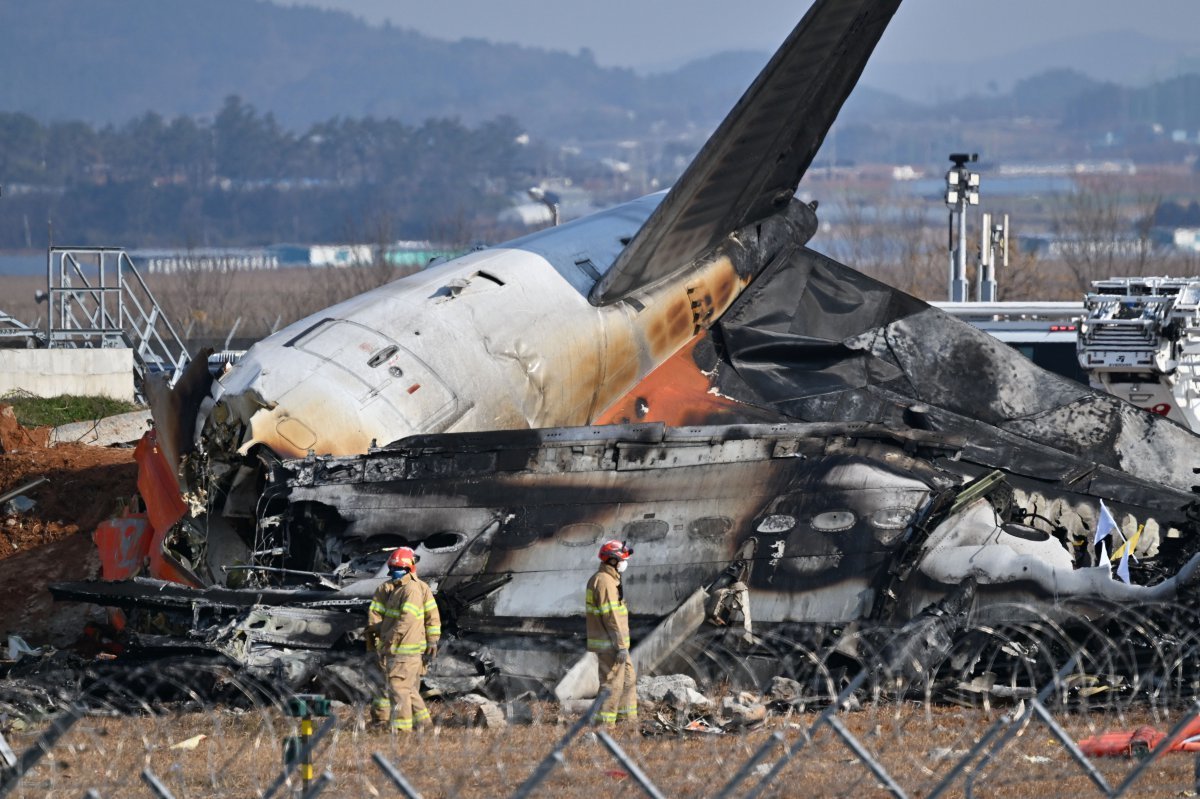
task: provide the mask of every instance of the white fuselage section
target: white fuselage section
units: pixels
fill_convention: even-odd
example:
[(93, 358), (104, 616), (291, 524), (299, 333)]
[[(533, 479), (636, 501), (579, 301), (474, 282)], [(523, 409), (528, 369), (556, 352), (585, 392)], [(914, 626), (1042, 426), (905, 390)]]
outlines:
[(258, 343), (214, 386), (213, 399), (202, 410), (201, 437), (207, 424), (244, 424), (237, 448), (243, 453), (261, 443), (283, 457), (308, 453), (350, 455), (417, 433), (582, 425), (590, 421), (697, 333), (707, 319), (719, 318), (746, 284), (724, 256), (699, 264), (676, 279), (645, 288), (628, 300), (597, 308), (588, 302), (588, 292), (662, 198), (653, 195), (563, 226), (546, 230), (498, 247), (480, 250), (362, 294), (297, 322)]

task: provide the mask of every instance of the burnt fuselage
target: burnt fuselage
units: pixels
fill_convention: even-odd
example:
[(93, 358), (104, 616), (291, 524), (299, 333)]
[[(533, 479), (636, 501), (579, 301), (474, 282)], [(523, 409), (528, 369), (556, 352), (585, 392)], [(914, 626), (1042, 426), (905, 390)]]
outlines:
[[(1070, 531), (1042, 522), (1014, 524), (1033, 515), (1025, 507), (1084, 505), (1088, 499), (1065, 486), (1013, 477), (1017, 487), (997, 478), (998, 497), (954, 506), (962, 488), (990, 470), (963, 458), (966, 443), (941, 434), (860, 424), (792, 424), (675, 428), (654, 424), (416, 437), (356, 458), (313, 457), (284, 462), (275, 479), (287, 486), (286, 567), (301, 572), (336, 572), (360, 594), (378, 582), (387, 550), (404, 543), (422, 555), (421, 571), (451, 603), (464, 596), (462, 623), (500, 629), (546, 630), (578, 620), (580, 588), (594, 569), (600, 543), (616, 537), (634, 545), (637, 555), (625, 581), (634, 613), (663, 617), (700, 586), (709, 585), (730, 566), (749, 584), (756, 623), (844, 623), (865, 619), (902, 623), (942, 597), (967, 577), (981, 583), (981, 596), (1035, 602), (1052, 598), (1059, 583), (1086, 600), (1125, 590), (1097, 570), (1077, 570)], [(1135, 510), (1141, 519), (1179, 525), (1178, 497), (1163, 495), (1161, 501)]]

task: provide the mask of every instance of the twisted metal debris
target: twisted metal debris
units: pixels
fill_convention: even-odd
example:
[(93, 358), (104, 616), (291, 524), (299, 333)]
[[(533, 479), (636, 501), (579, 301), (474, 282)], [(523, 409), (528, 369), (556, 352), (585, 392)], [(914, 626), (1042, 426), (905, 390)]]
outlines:
[[(844, 634), (836, 648), (817, 649), (779, 633), (749, 643), (724, 632), (691, 641), (674, 665), (691, 673), (710, 700), (747, 692), (771, 709), (762, 723), (723, 723), (714, 710), (644, 703), (641, 731), (593, 728), (584, 708), (564, 708), (533, 693), (509, 697), (496, 685), (493, 696), (508, 722), (502, 729), (484, 725), (477, 704), (451, 697), (433, 703), (435, 727), (418, 734), (421, 745), (371, 729), (362, 683), (327, 674), (319, 689), (334, 700), (330, 716), (313, 742), (311, 779), (283, 762), (284, 742), (298, 734), (299, 720), (286, 712), (296, 695), (221, 662), (182, 658), (144, 663), (92, 662), (69, 678), (61, 671), (0, 681), (0, 728), (16, 756), (0, 781), (0, 797), (95, 797), (450, 796), (582, 796), (610, 783), (617, 792), (652, 796), (787, 796), (801, 783), (811, 796), (1033, 796), (1046, 793), (1108, 796), (1173, 794), (1195, 787), (1193, 756), (1177, 753), (1187, 726), (1200, 718), (1197, 689), (1200, 625), (1193, 607), (1114, 607), (1104, 619), (1047, 620), (1024, 607), (1026, 623), (970, 628), (957, 636), (938, 665), (915, 678), (904, 658), (913, 646), (865, 631)], [(1130, 744), (1127, 757), (1098, 759), (1084, 754), (1078, 741), (1153, 727), (1163, 735)], [(791, 694), (778, 692), (779, 678), (795, 681)]]

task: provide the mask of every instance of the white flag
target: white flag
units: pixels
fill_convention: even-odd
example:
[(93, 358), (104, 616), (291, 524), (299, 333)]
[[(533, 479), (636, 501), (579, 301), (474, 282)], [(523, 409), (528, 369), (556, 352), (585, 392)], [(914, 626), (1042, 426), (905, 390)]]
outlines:
[(1127, 584), (1131, 583), (1129, 568), (1130, 547), (1126, 546), (1117, 568), (1117, 574), (1120, 579)]
[(1108, 537), (1113, 531), (1119, 529), (1113, 517), (1101, 498), (1100, 503), (1100, 514), (1095, 533), (1093, 544), (1098, 543)]
[(1108, 554), (1106, 544), (1101, 543), (1101, 548), (1099, 560), (1101, 564), (1107, 568), (1110, 579), (1112, 574), (1112, 566)]

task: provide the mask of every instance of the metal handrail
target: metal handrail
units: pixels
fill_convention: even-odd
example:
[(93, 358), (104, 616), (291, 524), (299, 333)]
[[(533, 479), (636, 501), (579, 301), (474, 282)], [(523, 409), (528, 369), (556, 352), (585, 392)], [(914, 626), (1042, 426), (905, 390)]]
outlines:
[(139, 384), (144, 384), (153, 363), (169, 370), (168, 382), (174, 386), (190, 359), (186, 346), (125, 250), (109, 247), (52, 247), (47, 253), (47, 294), (50, 305), (45, 334), (48, 347), (128, 347), (134, 351), (135, 371)]

